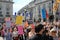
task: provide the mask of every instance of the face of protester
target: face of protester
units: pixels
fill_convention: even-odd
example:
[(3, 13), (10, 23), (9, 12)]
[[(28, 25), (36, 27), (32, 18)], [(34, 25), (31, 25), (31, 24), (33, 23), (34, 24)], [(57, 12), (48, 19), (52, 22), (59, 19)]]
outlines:
[(31, 32), (35, 32), (35, 30), (33, 29), (31, 29)]
[(43, 22), (43, 25), (46, 26), (48, 24), (45, 22)]
[(49, 35), (50, 32), (49, 31), (45, 34), (48, 35)]
[(57, 32), (56, 31), (52, 31), (51, 33), (53, 37), (55, 37)]
[(39, 32), (39, 34), (43, 34), (43, 32), (45, 29), (44, 28), (40, 30), (42, 31)]
[(17, 31), (17, 28), (14, 28), (14, 31)]
[(8, 32), (6, 33), (10, 32), (10, 29), (5, 30)]

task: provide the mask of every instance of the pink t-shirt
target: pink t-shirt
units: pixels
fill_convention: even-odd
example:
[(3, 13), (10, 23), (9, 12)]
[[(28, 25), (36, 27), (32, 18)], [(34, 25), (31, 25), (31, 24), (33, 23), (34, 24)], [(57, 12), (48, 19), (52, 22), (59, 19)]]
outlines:
[(23, 27), (24, 26), (18, 26), (18, 34), (22, 34), (20, 35), (24, 34)]

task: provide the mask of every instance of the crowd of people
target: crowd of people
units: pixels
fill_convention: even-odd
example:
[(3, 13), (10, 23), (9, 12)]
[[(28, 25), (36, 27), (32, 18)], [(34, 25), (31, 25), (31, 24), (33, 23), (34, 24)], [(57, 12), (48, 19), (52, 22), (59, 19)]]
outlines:
[[(51, 23), (49, 22), (44, 22), (40, 23), (38, 20), (34, 25), (34, 23), (30, 24), (29, 23), (26, 25), (21, 25), (23, 26), (19, 25), (20, 26), (18, 27), (18, 25), (15, 24), (15, 26), (14, 24), (12, 28), (12, 26), (8, 28), (7, 29), (6, 25), (1, 24), (3, 25), (1, 29), (0, 27), (0, 40), (60, 40), (60, 23), (58, 22)], [(21, 28), (19, 32), (19, 29), (18, 28), (21, 27), (19, 28)], [(26, 24), (26, 23), (25, 22), (25, 24)], [(21, 32), (22, 32), (22, 33), (21, 34)]]

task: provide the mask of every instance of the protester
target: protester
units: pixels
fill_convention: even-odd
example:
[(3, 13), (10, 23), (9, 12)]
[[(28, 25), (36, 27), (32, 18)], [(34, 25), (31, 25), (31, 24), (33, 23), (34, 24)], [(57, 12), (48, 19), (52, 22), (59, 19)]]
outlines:
[(5, 32), (3, 26), (1, 29), (1, 35), (4, 39), (4, 34)]
[(51, 34), (51, 35), (53, 38), (53, 40), (58, 40), (57, 31), (55, 27), (50, 30)]
[(49, 31), (45, 29), (45, 31), (43, 33), (43, 40), (53, 40), (53, 37), (49, 35)]
[(19, 25), (18, 27), (18, 31), (19, 39), (22, 40), (23, 40), (23, 36), (24, 32), (23, 30), (24, 30), (22, 25)]
[[(0, 40), (3, 40), (3, 37), (1, 36), (1, 32), (0, 32)], [(1, 30), (0, 30), (1, 31)]]
[(5, 34), (6, 40), (12, 40), (12, 32), (11, 34), (10, 29), (8, 29), (4, 32), (7, 32)]
[[(0, 38), (1, 38), (1, 40), (3, 40), (3, 39), (5, 40), (6, 39), (6, 40), (12, 40), (13, 39), (13, 40), (60, 40), (60, 23), (58, 22), (53, 23), (53, 22), (40, 22), (38, 21), (36, 22), (36, 24), (33, 23), (33, 24), (28, 23), (28, 21), (26, 22), (25, 25), (23, 24), (23, 26), (20, 25), (17, 25), (15, 23), (11, 25), (12, 27), (9, 28), (6, 28), (6, 24), (4, 24), (2, 28), (0, 28), (1, 30), (0, 30)], [(16, 26), (18, 26), (16, 27)], [(24, 26), (24, 27), (23, 26)]]
[(18, 34), (17, 27), (14, 27), (13, 33), (12, 34), (13, 40), (18, 40)]
[(30, 32), (28, 34), (29, 39), (33, 38), (35, 34), (35, 29), (33, 28), (34, 29), (31, 28)]
[(32, 38), (29, 40), (43, 40), (42, 35), (43, 35), (44, 27), (42, 24), (40, 24), (36, 27), (35, 28), (36, 35)]

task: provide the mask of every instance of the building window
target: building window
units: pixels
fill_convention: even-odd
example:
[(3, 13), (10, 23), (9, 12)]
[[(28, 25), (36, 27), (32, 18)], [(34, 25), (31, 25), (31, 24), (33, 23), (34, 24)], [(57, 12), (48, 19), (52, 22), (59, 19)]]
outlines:
[(6, 17), (10, 17), (10, 15), (6, 15)]
[(36, 2), (36, 0), (33, 1)]
[(0, 13), (0, 17), (3, 17), (2, 13), (1, 15)]
[(0, 10), (2, 10), (2, 3), (0, 3)]
[(9, 12), (6, 12), (6, 17), (10, 17), (10, 16)]
[(7, 11), (9, 11), (9, 8), (6, 8)]
[(0, 13), (0, 17), (3, 17), (2, 12), (1, 10)]
[(2, 14), (2, 11), (0, 11), (0, 14)]
[(1, 7), (0, 9), (1, 11)]
[(7, 15), (9, 15), (9, 12), (6, 12)]
[(3, 17), (2, 12), (1, 10), (0, 13), (0, 17)]

